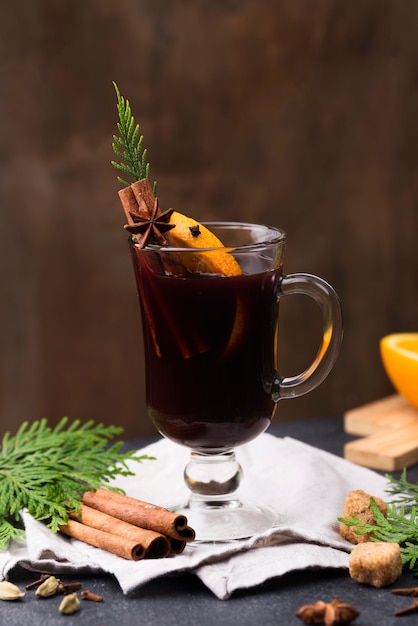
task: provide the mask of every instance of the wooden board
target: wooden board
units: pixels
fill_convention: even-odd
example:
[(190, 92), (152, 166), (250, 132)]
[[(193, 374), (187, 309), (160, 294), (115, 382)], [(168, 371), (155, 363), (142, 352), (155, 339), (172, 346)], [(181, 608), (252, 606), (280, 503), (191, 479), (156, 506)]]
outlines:
[(401, 470), (418, 462), (418, 410), (397, 394), (349, 411), (344, 416), (344, 428), (347, 433), (362, 436), (362, 438), (346, 444), (344, 448), (344, 455), (346, 459), (363, 466), (390, 472)]

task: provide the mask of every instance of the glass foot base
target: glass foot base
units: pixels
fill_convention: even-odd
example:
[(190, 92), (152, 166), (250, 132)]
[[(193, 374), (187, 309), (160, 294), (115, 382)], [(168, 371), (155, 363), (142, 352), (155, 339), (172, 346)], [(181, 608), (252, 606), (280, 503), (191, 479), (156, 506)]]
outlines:
[(186, 516), (189, 524), (196, 532), (196, 542), (203, 543), (228, 542), (246, 539), (270, 529), (279, 523), (279, 516), (275, 511), (267, 507), (248, 502), (232, 501), (191, 502), (183, 506), (171, 508), (173, 510)]

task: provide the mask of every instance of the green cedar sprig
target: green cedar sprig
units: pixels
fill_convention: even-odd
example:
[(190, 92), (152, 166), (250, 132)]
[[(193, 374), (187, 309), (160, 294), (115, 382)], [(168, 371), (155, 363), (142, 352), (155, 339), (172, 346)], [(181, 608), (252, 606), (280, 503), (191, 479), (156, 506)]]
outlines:
[[(147, 160), (147, 150), (143, 146), (143, 135), (139, 135), (139, 124), (136, 124), (131, 111), (131, 107), (129, 101), (122, 96), (116, 83), (113, 82), (117, 98), (117, 107), (119, 118), (117, 126), (120, 135), (113, 135), (113, 139), (112, 148), (117, 157), (121, 159), (121, 162), (111, 161), (111, 164), (117, 169), (133, 178), (133, 181), (138, 181), (146, 178), (150, 179), (150, 166)], [(118, 175), (117, 180), (126, 187), (131, 184)], [(156, 194), (156, 181), (153, 185), (154, 196)]]
[[(370, 501), (370, 507), (373, 517), (373, 523), (367, 523), (354, 516), (348, 519), (342, 517), (337, 520), (352, 528), (357, 535), (371, 534), (371, 541), (379, 541), (399, 544), (401, 553), (402, 563), (412, 571), (418, 577), (418, 517), (417, 486), (407, 482), (405, 469), (400, 480), (388, 475), (391, 493), (402, 494), (401, 499), (387, 505), (387, 512), (386, 517), (381, 511), (372, 497)], [(413, 486), (408, 495), (404, 490), (407, 485)], [(398, 502), (407, 503), (407, 506), (397, 507)]]
[(418, 505), (418, 484), (409, 482), (407, 478), (407, 470), (404, 468), (399, 478), (396, 478), (388, 473), (385, 476), (389, 484), (386, 492), (398, 498), (394, 499), (390, 499), (392, 503), (400, 503), (409, 506), (416, 504)]
[[(142, 461), (153, 458), (145, 455), (140, 456), (134, 451), (121, 452), (122, 442), (108, 443), (122, 432), (122, 428), (95, 423), (91, 420), (83, 424), (78, 419), (69, 424), (65, 416), (54, 428), (49, 427), (46, 418), (32, 423), (24, 422), (13, 437), (8, 431), (4, 436), (0, 448), (0, 549), (6, 549), (11, 539), (21, 541), (24, 537), (21, 521), (21, 511), (26, 508), (35, 519), (47, 522), (48, 527), (54, 532), (58, 531), (60, 525), (68, 522), (68, 512), (72, 510), (79, 511), (83, 493), (88, 490), (106, 486), (114, 477), (134, 475), (128, 465), (128, 461)], [(114, 487), (107, 487), (117, 491), (123, 491)]]

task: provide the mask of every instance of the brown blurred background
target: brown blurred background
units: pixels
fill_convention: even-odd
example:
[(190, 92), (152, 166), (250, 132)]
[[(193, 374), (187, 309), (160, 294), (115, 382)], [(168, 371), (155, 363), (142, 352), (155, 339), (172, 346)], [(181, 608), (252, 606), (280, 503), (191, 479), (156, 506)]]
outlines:
[[(306, 397), (280, 403), (276, 420), (331, 416), (393, 392), (380, 363), (378, 341), (385, 333), (418, 330), (418, 0), (150, 0), (42, 0), (14, 3), (1, 0), (0, 41), (0, 341), (0, 431), (13, 430), (25, 419), (91, 418), (124, 425), (126, 437), (155, 433), (144, 408), (142, 339), (139, 309), (118, 196), (111, 141), (116, 127), (115, 80), (131, 104), (145, 138), (153, 178), (158, 179), (160, 204), (205, 219), (238, 219), (270, 223), (288, 230), (287, 271), (315, 272), (333, 284), (342, 299), (346, 336), (337, 366), (323, 385)], [(318, 313), (309, 301), (299, 298), (282, 302), (280, 357), (282, 373), (294, 374), (311, 360), (318, 341)]]

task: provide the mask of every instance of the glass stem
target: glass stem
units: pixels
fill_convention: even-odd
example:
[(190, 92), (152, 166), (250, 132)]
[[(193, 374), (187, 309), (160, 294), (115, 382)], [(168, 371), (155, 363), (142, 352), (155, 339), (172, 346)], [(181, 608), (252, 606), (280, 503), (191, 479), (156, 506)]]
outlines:
[(217, 454), (208, 454), (192, 451), (190, 460), (184, 471), (185, 482), (190, 492), (189, 507), (200, 507), (221, 508), (239, 505), (239, 501), (237, 493), (242, 476), (242, 468), (236, 459), (234, 450)]

